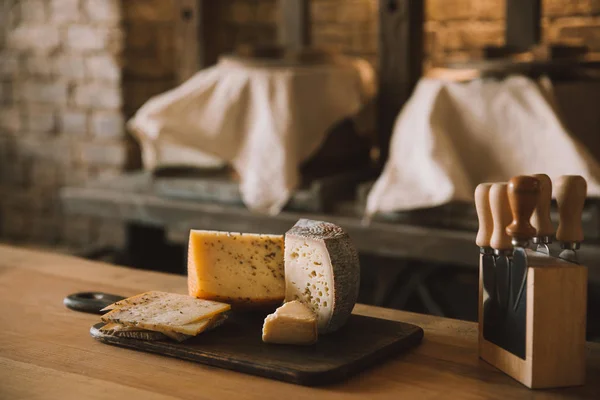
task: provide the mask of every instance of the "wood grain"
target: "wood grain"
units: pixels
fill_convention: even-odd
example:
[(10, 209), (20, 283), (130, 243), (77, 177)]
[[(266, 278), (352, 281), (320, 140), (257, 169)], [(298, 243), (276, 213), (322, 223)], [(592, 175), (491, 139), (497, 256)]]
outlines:
[(216, 63), (218, 55), (214, 39), (214, 32), (218, 28), (219, 2), (204, 0), (180, 0), (174, 3), (176, 18), (174, 22), (174, 52), (177, 82), (181, 84), (200, 70)]
[[(89, 327), (97, 321), (97, 315), (79, 313), (63, 308), (62, 299), (69, 293), (92, 290), (128, 295), (151, 289), (186, 293), (185, 277), (130, 269), (65, 256), (26, 250), (0, 245), (0, 301), (3, 306), (0, 322), (4, 328), (0, 340), (0, 398), (84, 398), (78, 395), (84, 386), (89, 390), (85, 398), (169, 399), (366, 399), (428, 398), (487, 399), (529, 399), (538, 395), (547, 399), (584, 398), (595, 399), (600, 391), (600, 381), (589, 378), (587, 385), (581, 387), (533, 393), (509, 377), (478, 358), (477, 347), (477, 324), (361, 305), (356, 306), (354, 313), (416, 324), (425, 328), (425, 337), (422, 345), (403, 356), (391, 360), (344, 383), (319, 388), (303, 387), (169, 358), (104, 345), (89, 337)], [(600, 344), (587, 343), (587, 373), (589, 377), (600, 376)]]
[(279, 0), (280, 20), (278, 26), (278, 35), (280, 44), (286, 48), (291, 49), (300, 49), (310, 44), (310, 17), (309, 2), (306, 0)]
[(585, 341), (587, 288), (587, 268), (536, 252), (528, 251), (529, 264), (527, 282), (526, 358), (522, 359), (483, 338), (482, 333), (482, 283), (480, 278), (479, 315), (479, 349), (480, 357), (508, 374), (530, 388), (546, 388), (581, 385), (585, 383), (586, 367), (585, 361), (586, 355)]
[(490, 247), (490, 241), (493, 229), (493, 222), (489, 198), (489, 194), (492, 184), (490, 183), (482, 183), (477, 186), (475, 191), (474, 198), (479, 223), (479, 227), (476, 238), (476, 244), (480, 247)]
[(552, 182), (549, 176), (545, 174), (537, 174), (532, 175), (540, 181), (540, 192), (537, 204), (531, 219), (531, 223), (536, 229), (536, 236), (553, 236), (555, 232), (553, 224), (550, 216), (552, 192)]
[(559, 225), (556, 234), (556, 238), (562, 242), (581, 242), (584, 238), (581, 220), (582, 213), (587, 192), (587, 183), (583, 177), (578, 175), (567, 175), (559, 177), (556, 183), (556, 197), (558, 205), (560, 217)]
[(381, 364), (403, 352), (407, 351), (421, 342), (423, 335), (423, 330), (415, 325), (358, 315), (352, 315), (346, 325), (342, 329), (331, 335), (321, 335), (317, 343), (310, 346), (278, 345), (263, 343), (261, 334), (264, 315), (237, 314), (232, 316), (218, 329), (180, 343), (169, 341), (145, 341), (105, 335), (98, 330), (103, 324), (96, 324), (90, 331), (94, 338), (104, 343), (177, 358), (277, 380), (309, 386), (328, 384), (344, 380), (374, 365)]
[(379, 45), (378, 104), (377, 127), (381, 166), (387, 160), (391, 138), (395, 121), (404, 104), (409, 98), (416, 84), (422, 75), (423, 53), (423, 46), (424, 0), (379, 0)]
[(530, 176), (516, 176), (511, 178), (508, 184), (508, 197), (513, 219), (510, 225), (506, 229), (507, 234), (515, 239), (529, 241), (536, 233), (536, 229), (531, 225), (530, 220), (533, 212), (538, 202), (540, 191), (540, 184), (538, 179)]
[(491, 188), (489, 196), (491, 209), (493, 220), (493, 229), (490, 244), (492, 248), (502, 250), (512, 249), (511, 239), (506, 232), (506, 227), (511, 223), (512, 215), (509, 203), (506, 183), (494, 183)]
[(513, 51), (524, 51), (528, 50), (533, 46), (539, 43), (541, 32), (540, 26), (541, 12), (541, 0), (530, 0), (526, 1), (518, 0), (506, 0), (506, 26), (505, 37), (506, 47)]
[[(169, 241), (180, 244), (188, 243), (190, 229), (203, 229), (248, 232), (283, 234), (300, 218), (329, 221), (338, 225), (348, 232), (360, 252), (400, 258), (416, 259), (424, 261), (465, 266), (473, 269), (477, 268), (477, 254), (473, 252), (477, 226), (475, 210), (472, 205), (466, 204), (455, 207), (413, 211), (409, 213), (397, 213), (404, 218), (389, 219), (385, 221), (374, 221), (367, 225), (362, 222), (362, 215), (355, 202), (341, 202), (328, 214), (283, 211), (276, 216), (255, 213), (243, 207), (231, 206), (213, 203), (185, 201), (158, 196), (154, 189), (151, 173), (129, 173), (110, 180), (93, 181), (82, 187), (68, 187), (61, 190), (62, 209), (69, 215), (85, 215), (156, 227), (165, 228)], [(600, 282), (600, 246), (587, 242), (578, 253), (579, 259), (590, 268), (590, 281)], [(593, 204), (585, 213), (586, 235), (598, 237), (598, 211)]]

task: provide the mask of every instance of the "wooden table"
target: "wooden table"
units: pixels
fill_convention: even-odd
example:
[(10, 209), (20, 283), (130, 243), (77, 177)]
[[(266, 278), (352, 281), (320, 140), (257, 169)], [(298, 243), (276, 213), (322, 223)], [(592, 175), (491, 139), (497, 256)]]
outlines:
[(4, 330), (0, 338), (0, 399), (38, 398), (93, 399), (261, 399), (388, 399), (458, 398), (463, 399), (600, 398), (600, 344), (588, 344), (588, 384), (582, 387), (544, 391), (530, 391), (477, 357), (477, 333), (476, 324), (361, 305), (357, 305), (355, 313), (408, 322), (424, 327), (425, 337), (421, 346), (378, 367), (363, 373), (344, 383), (324, 387), (308, 388), (164, 357), (108, 346), (97, 342), (89, 336), (89, 327), (98, 320), (98, 316), (71, 311), (62, 306), (62, 299), (69, 293), (93, 290), (129, 295), (152, 289), (186, 293), (185, 277), (128, 269), (66, 256), (9, 247), (0, 245), (0, 323)]

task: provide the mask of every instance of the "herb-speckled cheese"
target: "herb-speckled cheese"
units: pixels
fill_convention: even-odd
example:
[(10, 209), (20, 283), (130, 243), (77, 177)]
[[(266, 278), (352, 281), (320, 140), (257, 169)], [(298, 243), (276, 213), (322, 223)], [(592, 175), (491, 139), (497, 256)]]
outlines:
[(357, 300), (360, 281), (360, 266), (357, 252), (347, 234), (339, 226), (326, 222), (301, 219), (285, 234), (285, 259), (286, 301), (299, 300), (308, 306), (317, 316), (319, 333), (328, 333), (339, 329), (347, 320)]
[(229, 303), (238, 308), (251, 308), (280, 305), (285, 296), (285, 286), (283, 253), (284, 241), (283, 236), (212, 231), (192, 230), (190, 234), (188, 257), (188, 287), (190, 296)]

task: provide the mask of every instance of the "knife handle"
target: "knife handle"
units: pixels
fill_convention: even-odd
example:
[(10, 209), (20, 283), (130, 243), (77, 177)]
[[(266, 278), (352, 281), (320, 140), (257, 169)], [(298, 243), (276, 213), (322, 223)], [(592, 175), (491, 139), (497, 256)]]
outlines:
[(508, 250), (512, 249), (511, 239), (507, 234), (505, 229), (510, 223), (512, 219), (512, 216), (507, 193), (507, 183), (493, 183), (490, 189), (489, 197), (493, 223), (493, 228), (490, 245), (493, 249), (500, 250)]
[(492, 183), (482, 183), (477, 186), (474, 195), (475, 203), (479, 224), (479, 228), (476, 239), (476, 244), (480, 247), (490, 247), (490, 243), (493, 227), (493, 222), (490, 204), (490, 200), (489, 196)]
[(559, 241), (564, 242), (577, 243), (583, 241), (584, 238), (581, 220), (584, 204), (587, 193), (587, 184), (584, 178), (578, 175), (566, 175), (559, 178), (556, 185), (556, 196), (560, 218), (556, 236)]
[(532, 176), (539, 180), (540, 186), (540, 192), (535, 210), (531, 218), (531, 224), (536, 230), (536, 236), (541, 237), (552, 237), (555, 232), (550, 216), (550, 210), (552, 194), (552, 182), (549, 176), (545, 174), (536, 174)]
[(507, 189), (508, 198), (512, 215), (512, 222), (506, 228), (506, 233), (516, 241), (527, 241), (533, 237), (536, 233), (536, 229), (531, 225), (530, 220), (533, 212), (538, 202), (540, 191), (540, 183), (537, 178), (530, 176), (517, 176), (510, 179)]

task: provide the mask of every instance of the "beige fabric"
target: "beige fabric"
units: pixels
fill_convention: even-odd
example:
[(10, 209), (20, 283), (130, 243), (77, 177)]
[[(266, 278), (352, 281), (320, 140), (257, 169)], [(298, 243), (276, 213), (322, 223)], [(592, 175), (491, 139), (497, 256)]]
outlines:
[(555, 113), (552, 90), (527, 78), (515, 76), (501, 81), (479, 80), (464, 84), (428, 79), (422, 80), (398, 117), (394, 128), (389, 160), (368, 196), (366, 214), (370, 216), (377, 212), (397, 211), (438, 206), (454, 200), (472, 201), (475, 186), (482, 182), (505, 181), (518, 174), (547, 173), (553, 180), (564, 174), (580, 174), (588, 180), (588, 196), (600, 197), (600, 167), (587, 150), (571, 137)]
[(374, 72), (366, 61), (342, 58), (332, 65), (318, 65), (298, 67), (254, 67), (223, 59), (215, 66), (199, 72), (181, 86), (151, 99), (137, 112), (128, 125), (141, 144), (144, 167), (148, 169), (175, 164), (180, 165), (209, 166), (227, 162), (233, 165), (240, 177), (243, 200), (250, 209), (272, 213), (279, 212), (299, 183), (298, 166), (318, 149), (325, 137), (327, 130), (337, 121), (355, 114), (374, 96)]

